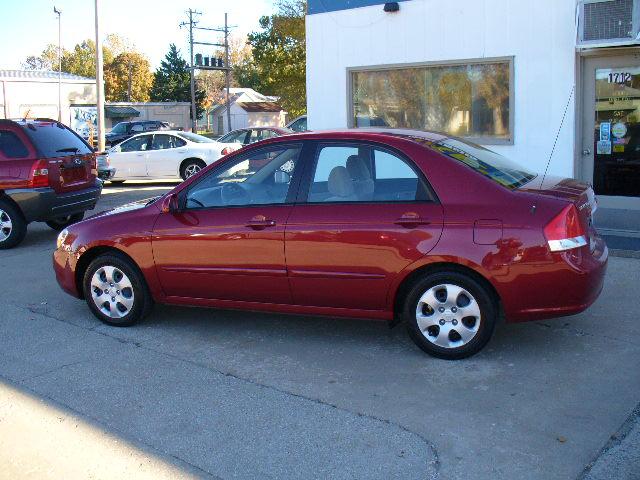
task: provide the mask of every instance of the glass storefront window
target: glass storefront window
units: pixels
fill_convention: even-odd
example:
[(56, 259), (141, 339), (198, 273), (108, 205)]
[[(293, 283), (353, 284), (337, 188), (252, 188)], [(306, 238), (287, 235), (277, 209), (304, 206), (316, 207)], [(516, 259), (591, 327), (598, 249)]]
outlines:
[(351, 71), (352, 126), (357, 127), (378, 126), (438, 131), (475, 140), (481, 143), (510, 143), (512, 139), (512, 97), (511, 60), (505, 60), (496, 62), (447, 65), (429, 65), (373, 70)]
[(636, 67), (596, 69), (595, 102), (594, 163), (594, 189), (597, 194), (617, 196), (640, 196), (640, 67)]

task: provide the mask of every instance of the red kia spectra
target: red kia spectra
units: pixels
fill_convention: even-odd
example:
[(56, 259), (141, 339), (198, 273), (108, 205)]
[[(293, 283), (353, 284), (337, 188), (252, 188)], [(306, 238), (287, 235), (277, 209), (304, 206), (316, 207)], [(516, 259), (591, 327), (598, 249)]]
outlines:
[(253, 144), (209, 166), (162, 197), (121, 207), (71, 226), (60, 234), (53, 261), (58, 281), (65, 291), (86, 301), (97, 318), (110, 325), (127, 327), (148, 314), (154, 302), (172, 304), (406, 321), (411, 337), (423, 351), (441, 358), (462, 358), (476, 353), (488, 342), (499, 318), (517, 322), (579, 313), (593, 304), (602, 288), (609, 253), (591, 223), (597, 201), (591, 188), (572, 179), (543, 178), (478, 145), (440, 134), (417, 131), (376, 129), (305, 133), (279, 137)]

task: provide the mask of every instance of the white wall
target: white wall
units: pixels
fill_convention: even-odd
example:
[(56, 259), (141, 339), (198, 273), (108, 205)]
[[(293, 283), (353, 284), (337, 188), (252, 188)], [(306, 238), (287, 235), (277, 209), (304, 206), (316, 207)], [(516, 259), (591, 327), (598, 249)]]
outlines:
[[(488, 146), (540, 172), (544, 169), (574, 82), (575, 72), (575, 0), (540, 0), (533, 2), (514, 0), (411, 0), (400, 3), (399, 13), (384, 13), (382, 5), (311, 15), (307, 16), (307, 89), (309, 124), (310, 130), (347, 127), (347, 68), (373, 65), (458, 60), (514, 56), (514, 145)], [(572, 99), (550, 168), (551, 173), (572, 176), (574, 152), (574, 103)]]
[[(58, 118), (58, 82), (45, 82), (10, 80), (0, 81), (3, 85), (4, 99), (3, 115), (7, 118), (22, 118), (26, 116), (33, 118), (39, 117)], [(96, 88), (95, 83), (81, 83), (63, 82), (61, 88), (62, 112), (62, 122), (69, 125), (71, 120), (70, 104), (89, 105), (96, 103)]]

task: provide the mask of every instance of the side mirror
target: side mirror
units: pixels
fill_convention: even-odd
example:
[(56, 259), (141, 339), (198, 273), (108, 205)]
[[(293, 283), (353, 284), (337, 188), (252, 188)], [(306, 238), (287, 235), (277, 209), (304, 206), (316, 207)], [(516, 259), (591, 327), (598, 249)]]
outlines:
[(162, 213), (173, 213), (179, 211), (178, 199), (178, 195), (174, 193), (169, 193), (171, 194), (166, 195), (162, 202), (161, 207)]

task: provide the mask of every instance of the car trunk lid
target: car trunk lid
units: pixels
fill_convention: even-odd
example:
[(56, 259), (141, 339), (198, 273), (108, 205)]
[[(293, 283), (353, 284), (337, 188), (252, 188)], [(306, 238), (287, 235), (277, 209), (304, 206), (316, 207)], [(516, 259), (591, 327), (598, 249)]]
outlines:
[(74, 132), (60, 123), (53, 121), (27, 121), (23, 126), (24, 130), (30, 138), (38, 153), (39, 160), (36, 171), (42, 172), (44, 162), (48, 171), (48, 185), (58, 193), (62, 193), (74, 191), (89, 187), (94, 183), (97, 174), (95, 154), (86, 142)]

